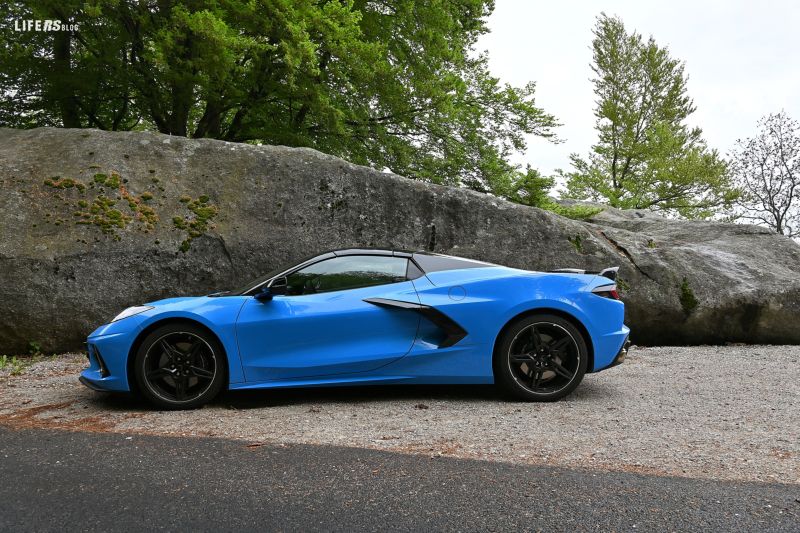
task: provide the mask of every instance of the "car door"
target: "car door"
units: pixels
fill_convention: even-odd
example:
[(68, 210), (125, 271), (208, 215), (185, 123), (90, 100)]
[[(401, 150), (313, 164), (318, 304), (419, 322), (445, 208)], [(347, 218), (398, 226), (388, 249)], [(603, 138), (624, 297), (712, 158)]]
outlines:
[(247, 381), (296, 380), (341, 374), (367, 372), (395, 361), (408, 353), (415, 339), (420, 319), (419, 313), (381, 307), (363, 300), (377, 298), (419, 303), (413, 283), (407, 277), (408, 259), (403, 257), (368, 255), (352, 255), (329, 258), (304, 267), (285, 277), (285, 289), (275, 288), (275, 292), (284, 292), (263, 303), (254, 298), (245, 303), (236, 322), (240, 353)]

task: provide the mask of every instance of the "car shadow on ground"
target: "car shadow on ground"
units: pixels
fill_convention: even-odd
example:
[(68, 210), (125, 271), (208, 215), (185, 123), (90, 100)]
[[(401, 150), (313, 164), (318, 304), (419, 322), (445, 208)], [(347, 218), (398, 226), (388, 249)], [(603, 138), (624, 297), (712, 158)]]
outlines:
[(503, 395), (492, 385), (386, 385), (382, 386), (350, 386), (318, 388), (294, 388), (263, 390), (227, 391), (215, 402), (238, 409), (242, 409), (312, 404), (362, 404), (392, 402), (418, 402), (422, 404), (426, 401), (449, 401), (489, 402), (501, 400)]
[[(225, 391), (211, 402), (211, 406), (239, 410), (310, 405), (353, 404), (375, 404), (387, 402), (414, 402), (422, 409), (426, 408), (426, 402), (491, 403), (516, 402), (494, 385), (383, 385), (379, 386), (359, 386), (287, 388), (235, 391)], [(559, 402), (612, 402), (621, 395), (614, 385), (596, 381), (588, 377), (573, 393)], [(136, 395), (99, 393), (92, 400), (101, 408), (112, 411), (153, 411), (151, 405)]]

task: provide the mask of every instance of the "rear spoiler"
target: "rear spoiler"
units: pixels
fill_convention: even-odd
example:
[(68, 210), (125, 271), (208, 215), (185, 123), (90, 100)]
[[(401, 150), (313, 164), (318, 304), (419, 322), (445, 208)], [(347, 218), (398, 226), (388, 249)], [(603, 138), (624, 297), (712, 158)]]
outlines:
[(566, 268), (551, 270), (547, 272), (553, 273), (563, 273), (582, 274), (597, 275), (608, 278), (613, 281), (616, 281), (619, 268), (618, 266), (616, 267), (611, 267), (604, 269), (600, 271), (589, 271), (580, 269)]

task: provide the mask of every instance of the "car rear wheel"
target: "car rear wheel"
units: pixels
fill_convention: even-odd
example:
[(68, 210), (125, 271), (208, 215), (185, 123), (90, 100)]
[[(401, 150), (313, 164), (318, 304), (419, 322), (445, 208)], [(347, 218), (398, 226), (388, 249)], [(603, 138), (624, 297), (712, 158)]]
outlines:
[(527, 316), (519, 320), (506, 329), (498, 343), (495, 354), (494, 367), (496, 382), (508, 393), (518, 399), (532, 401), (555, 401), (568, 395), (580, 384), (586, 372), (588, 359), (588, 350), (582, 334), (571, 322), (559, 316), (546, 314)]
[(200, 327), (176, 323), (162, 326), (150, 333), (143, 341), (137, 352), (134, 363), (135, 376), (141, 392), (145, 398), (156, 406), (167, 409), (190, 409), (203, 405), (216, 396), (223, 387), (226, 374), (224, 351), (219, 342), (211, 335)]

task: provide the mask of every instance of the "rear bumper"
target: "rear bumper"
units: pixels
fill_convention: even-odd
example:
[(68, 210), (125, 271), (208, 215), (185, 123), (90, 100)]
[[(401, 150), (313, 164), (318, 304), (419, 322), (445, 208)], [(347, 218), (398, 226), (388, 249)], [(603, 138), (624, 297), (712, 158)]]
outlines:
[(610, 332), (598, 334), (590, 332), (593, 344), (594, 362), (591, 372), (597, 372), (618, 364), (617, 359), (624, 350), (627, 354), (626, 344), (629, 340), (630, 330), (624, 323), (621, 327)]
[(616, 366), (624, 362), (627, 356), (629, 348), (630, 348), (631, 344), (630, 340), (626, 338), (626, 339), (617, 355), (616, 355), (609, 368)]
[(595, 347), (595, 364), (592, 372), (598, 372), (617, 366), (623, 362), (627, 356), (631, 344), (629, 339), (630, 331), (625, 325), (621, 330), (602, 337), (603, 345), (597, 344)]

